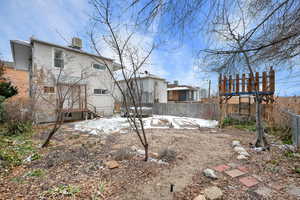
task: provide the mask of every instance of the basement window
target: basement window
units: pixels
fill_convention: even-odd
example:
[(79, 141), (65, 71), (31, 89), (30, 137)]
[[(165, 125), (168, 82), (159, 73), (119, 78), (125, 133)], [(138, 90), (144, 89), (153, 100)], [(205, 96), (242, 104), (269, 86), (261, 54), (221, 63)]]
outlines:
[(44, 86), (44, 93), (55, 93), (54, 87)]
[(64, 68), (64, 61), (63, 52), (64, 51), (60, 50), (55, 49), (54, 52), (54, 66), (58, 68)]
[(94, 63), (93, 66), (94, 69), (101, 70), (105, 70), (106, 68), (106, 66), (104, 64)]
[(94, 94), (108, 94), (108, 90), (106, 89), (94, 89)]
[(64, 116), (67, 118), (71, 118), (72, 117), (72, 113), (64, 113)]

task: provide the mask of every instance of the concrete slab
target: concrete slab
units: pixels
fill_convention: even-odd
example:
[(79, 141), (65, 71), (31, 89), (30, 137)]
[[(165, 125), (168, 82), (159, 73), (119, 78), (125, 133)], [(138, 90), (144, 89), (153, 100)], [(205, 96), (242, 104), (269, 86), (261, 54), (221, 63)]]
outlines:
[(238, 177), (245, 174), (245, 172), (243, 172), (237, 169), (232, 169), (234, 170), (225, 171), (226, 174), (233, 178)]
[(219, 165), (213, 168), (213, 169), (219, 172), (222, 172), (228, 170), (226, 169), (230, 169), (230, 166), (226, 165)]
[(247, 176), (247, 177), (240, 178), (239, 181), (243, 184), (248, 187), (251, 187), (258, 184), (259, 183), (257, 179), (251, 176)]

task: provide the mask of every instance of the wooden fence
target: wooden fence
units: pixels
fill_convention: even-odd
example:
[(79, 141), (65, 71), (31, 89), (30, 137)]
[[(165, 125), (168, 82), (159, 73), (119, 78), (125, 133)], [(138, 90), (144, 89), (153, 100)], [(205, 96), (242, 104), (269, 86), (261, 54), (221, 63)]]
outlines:
[(266, 95), (273, 95), (275, 90), (275, 73), (271, 66), (269, 73), (263, 71), (261, 75), (257, 71), (254, 75), (250, 73), (249, 73), (247, 78), (245, 73), (240, 77), (239, 73), (234, 77), (233, 78), (231, 74), (229, 77), (225, 75), (224, 76), (220, 75), (219, 78), (219, 95), (222, 96), (233, 96), (255, 94), (255, 91), (258, 91), (259, 94)]

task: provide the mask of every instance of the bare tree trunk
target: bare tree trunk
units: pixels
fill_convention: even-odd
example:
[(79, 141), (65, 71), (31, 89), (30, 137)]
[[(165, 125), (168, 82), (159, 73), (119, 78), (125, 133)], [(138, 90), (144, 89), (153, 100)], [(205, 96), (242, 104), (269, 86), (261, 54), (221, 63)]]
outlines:
[(58, 128), (55, 126), (50, 132), (48, 135), (48, 136), (45, 141), (41, 147), (43, 148), (48, 146), (51, 139), (53, 135), (57, 132)]
[(148, 144), (147, 142), (144, 146), (145, 154), (144, 161), (148, 161), (148, 156), (149, 158), (148, 154), (149, 154), (148, 148)]
[(257, 94), (256, 96), (256, 129), (256, 134), (255, 147), (264, 147), (268, 146), (268, 144), (264, 134), (264, 130), (262, 124), (262, 116), (261, 97), (260, 98)]
[(49, 132), (48, 136), (45, 141), (41, 147), (43, 148), (48, 146), (51, 139), (55, 133), (59, 130), (61, 126), (63, 121), (63, 117), (61, 113), (58, 113), (57, 116), (57, 118), (54, 126), (50, 132)]

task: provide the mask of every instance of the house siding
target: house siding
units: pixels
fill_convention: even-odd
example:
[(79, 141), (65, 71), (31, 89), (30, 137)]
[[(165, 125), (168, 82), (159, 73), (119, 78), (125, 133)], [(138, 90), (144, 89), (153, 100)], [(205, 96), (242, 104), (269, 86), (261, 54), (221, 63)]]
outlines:
[[(37, 77), (38, 72), (42, 72), (45, 77), (43, 77), (43, 84), (49, 86), (54, 86), (54, 80), (58, 75), (61, 69), (54, 67), (54, 50), (57, 49), (62, 50), (64, 55), (64, 71), (66, 76), (71, 76), (79, 80), (82, 75), (82, 71), (85, 71), (85, 77), (84, 82), (87, 86), (87, 102), (97, 108), (97, 112), (101, 113), (104, 115), (112, 115), (114, 102), (112, 96), (108, 94), (102, 95), (94, 95), (94, 89), (108, 89), (110, 92), (112, 88), (112, 80), (110, 76), (108, 71), (101, 71), (93, 68), (91, 65), (97, 61), (101, 62), (100, 59), (76, 52), (58, 48), (48, 45), (37, 42), (33, 43), (32, 71), (33, 75), (31, 89), (34, 90), (37, 86), (39, 84), (38, 80), (41, 77)], [(46, 97), (52, 101), (51, 105), (40, 99), (39, 106), (37, 115), (38, 121), (43, 122), (53, 121), (55, 118), (55, 109), (54, 105), (56, 100), (56, 94), (45, 94)], [(82, 87), (81, 91), (81, 95), (84, 95), (84, 91)], [(109, 64), (111, 67), (111, 60)]]
[[(154, 103), (155, 101), (155, 99), (157, 99), (159, 103), (167, 103), (167, 83), (162, 79), (146, 78), (142, 78), (138, 80), (137, 81), (140, 87), (141, 87), (143, 92), (142, 97), (142, 103)], [(116, 90), (116, 95), (115, 95), (119, 101), (123, 101), (122, 100), (121, 92), (118, 90)], [(126, 83), (123, 81), (119, 81), (120, 85), (123, 90), (126, 90)], [(155, 84), (155, 83), (157, 83), (156, 87)]]

